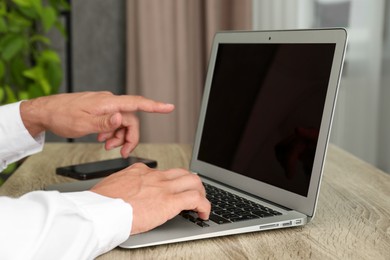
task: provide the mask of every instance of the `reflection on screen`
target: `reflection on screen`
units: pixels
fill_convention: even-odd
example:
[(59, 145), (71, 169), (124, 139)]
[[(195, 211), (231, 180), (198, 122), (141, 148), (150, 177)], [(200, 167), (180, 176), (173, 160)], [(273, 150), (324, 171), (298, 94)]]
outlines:
[(318, 137), (335, 48), (335, 44), (220, 44), (218, 51), (198, 156), (199, 160), (233, 171), (307, 197), (309, 184)]

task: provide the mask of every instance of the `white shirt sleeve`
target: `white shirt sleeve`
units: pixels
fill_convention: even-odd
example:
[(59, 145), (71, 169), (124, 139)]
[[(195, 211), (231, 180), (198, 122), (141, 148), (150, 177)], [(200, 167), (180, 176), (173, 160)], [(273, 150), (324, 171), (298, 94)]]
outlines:
[(0, 259), (92, 259), (110, 250), (126, 240), (131, 232), (132, 216), (132, 207), (120, 199), (112, 199), (97, 194), (90, 191), (69, 193), (61, 193), (54, 191), (35, 191), (16, 199), (4, 197), (0, 197), (0, 221), (1, 225), (0, 240)]
[[(0, 254), (0, 259), (92, 259), (108, 251), (127, 239), (131, 231), (132, 221), (132, 207), (122, 200), (105, 197), (89, 191), (82, 192), (66, 193), (39, 191), (34, 191), (16, 199), (5, 197), (0, 197), (0, 243), (1, 247)], [(35, 138), (31, 137), (24, 125), (20, 116), (20, 102), (0, 107), (0, 171), (9, 164), (28, 155), (41, 151), (44, 143), (44, 132)]]
[(18, 160), (24, 157), (41, 151), (44, 143), (45, 136), (44, 132), (33, 138), (25, 127), (21, 118), (20, 113), (20, 102), (16, 103), (0, 106), (0, 172), (9, 164)]

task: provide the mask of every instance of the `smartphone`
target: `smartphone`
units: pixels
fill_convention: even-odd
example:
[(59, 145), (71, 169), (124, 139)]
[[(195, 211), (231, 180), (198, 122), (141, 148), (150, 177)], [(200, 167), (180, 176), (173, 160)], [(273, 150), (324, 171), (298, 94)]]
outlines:
[(157, 168), (157, 161), (149, 159), (136, 157), (132, 157), (106, 160), (99, 161), (81, 164), (59, 167), (56, 170), (56, 174), (65, 176), (80, 180), (86, 180), (105, 177), (109, 175), (125, 168), (135, 163), (140, 162), (145, 164), (151, 168)]

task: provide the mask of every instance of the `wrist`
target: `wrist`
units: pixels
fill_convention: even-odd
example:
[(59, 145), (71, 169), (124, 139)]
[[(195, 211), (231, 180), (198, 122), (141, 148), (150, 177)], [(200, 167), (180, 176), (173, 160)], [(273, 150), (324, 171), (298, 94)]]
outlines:
[(33, 100), (28, 100), (21, 102), (20, 107), (20, 114), (24, 125), (32, 137), (34, 137), (46, 130), (44, 126), (43, 121), (41, 118), (41, 114), (42, 110), (37, 105), (37, 99), (31, 99)]

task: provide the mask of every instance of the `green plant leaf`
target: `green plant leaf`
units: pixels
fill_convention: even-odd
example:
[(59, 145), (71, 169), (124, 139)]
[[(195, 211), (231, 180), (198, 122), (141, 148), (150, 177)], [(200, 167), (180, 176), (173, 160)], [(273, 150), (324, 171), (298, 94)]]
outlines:
[(48, 95), (51, 94), (51, 89), (52, 89), (50, 84), (46, 78), (41, 78), (39, 82), (39, 84), (44, 94), (44, 95)]
[(5, 90), (6, 98), (6, 103), (12, 103), (17, 102), (17, 100), (16, 96), (10, 86), (6, 85), (4, 89)]
[(13, 2), (20, 7), (28, 7), (28, 8), (32, 7), (32, 2), (29, 0), (12, 0), (12, 2)]
[(49, 0), (50, 5), (54, 7), (56, 10), (69, 11), (70, 9), (70, 4), (65, 0)]
[(23, 75), (26, 77), (35, 81), (39, 81), (43, 76), (42, 69), (40, 67), (36, 66), (30, 69), (26, 69), (28, 70), (23, 71)]
[(26, 18), (20, 14), (14, 11), (11, 11), (7, 17), (8, 19), (8, 29), (10, 32), (19, 33), (24, 33), (25, 31), (25, 29), (32, 27), (32, 21)]
[(23, 49), (25, 43), (25, 39), (21, 36), (16, 34), (11, 34), (5, 36), (0, 45), (1, 54), (2, 58), (6, 61), (8, 61), (11, 59), (19, 52)]
[(12, 82), (11, 85), (14, 85), (19, 86), (19, 89), (27, 89), (27, 79), (23, 76), (22, 72), (27, 69), (27, 65), (25, 64), (25, 60), (22, 55), (14, 58), (10, 61), (9, 69), (10, 67), (10, 81), (8, 82)]
[(54, 8), (50, 7), (45, 7), (42, 12), (41, 15), (42, 22), (45, 32), (48, 32), (53, 26), (57, 20), (57, 14)]
[(32, 5), (38, 14), (41, 16), (43, 11), (43, 7), (42, 0), (29, 0), (32, 4)]
[(16, 170), (17, 168), (17, 163), (15, 162), (16, 163), (12, 163), (7, 166), (8, 167), (1, 172), (4, 174), (10, 174)]
[(37, 20), (39, 17), (39, 15), (34, 8), (28, 7), (19, 7), (19, 11), (25, 16), (28, 18), (32, 19), (33, 20)]
[(4, 18), (2, 17), (0, 17), (0, 33), (4, 33), (7, 32), (7, 25)]
[(5, 65), (3, 61), (1, 59), (0, 61), (0, 80), (2, 80), (4, 76), (5, 72)]
[(49, 83), (51, 87), (51, 89), (50, 93), (52, 94), (57, 93), (63, 79), (63, 74), (61, 64), (57, 63), (51, 63), (53, 62), (46, 64), (45, 69), (45, 74)]
[(0, 104), (2, 104), (5, 96), (4, 89), (4, 87), (0, 85)]
[(28, 100), (30, 98), (29, 95), (28, 91), (19, 91), (19, 95), (18, 96), (20, 100)]
[(60, 57), (55, 50), (50, 49), (51, 42), (46, 33), (54, 27), (66, 38), (65, 31), (59, 17), (61, 11), (71, 10), (67, 0), (0, 0), (0, 60), (2, 63), (0, 66), (0, 88), (2, 100), (0, 102), (7, 103), (14, 102), (19, 99), (31, 98), (56, 93), (63, 79), (63, 71)]
[(39, 60), (39, 62), (49, 62), (60, 63), (61, 61), (59, 56), (55, 51), (51, 50), (44, 50), (43, 52), (42, 50), (40, 57), (38, 58)]
[(41, 55), (38, 59), (38, 63), (41, 68), (42, 68), (44, 77), (46, 79), (50, 86), (50, 92), (51, 94), (57, 92), (60, 85), (62, 81), (63, 76), (61, 64), (61, 60), (59, 56), (55, 51), (51, 50), (46, 50), (41, 53)]
[(58, 8), (62, 8), (64, 11), (68, 11), (72, 8), (71, 7), (68, 1), (64, 0), (60, 0), (60, 7)]
[(38, 84), (34, 83), (29, 85), (28, 86), (28, 90), (29, 96), (30, 98), (34, 98), (42, 96), (44, 96), (44, 93)]
[(68, 39), (66, 31), (62, 23), (58, 21), (55, 24), (55, 26), (60, 33), (66, 40)]
[(30, 39), (31, 44), (32, 43), (35, 42), (39, 42), (43, 43), (47, 45), (51, 45), (51, 40), (48, 38), (42, 35), (36, 34), (37, 35), (33, 35)]
[(13, 1), (17, 6), (18, 11), (27, 17), (34, 20), (38, 19), (42, 13), (43, 8), (41, 0), (13, 0)]
[(45, 76), (44, 70), (39, 64), (31, 69), (25, 70), (23, 73), (24, 76), (31, 79), (35, 81), (36, 85), (37, 83), (39, 87), (43, 91), (44, 95), (49, 95), (51, 92), (51, 86), (48, 80)]
[(7, 6), (5, 1), (1, 1), (0, 4), (0, 16), (2, 16), (6, 15), (7, 11)]

